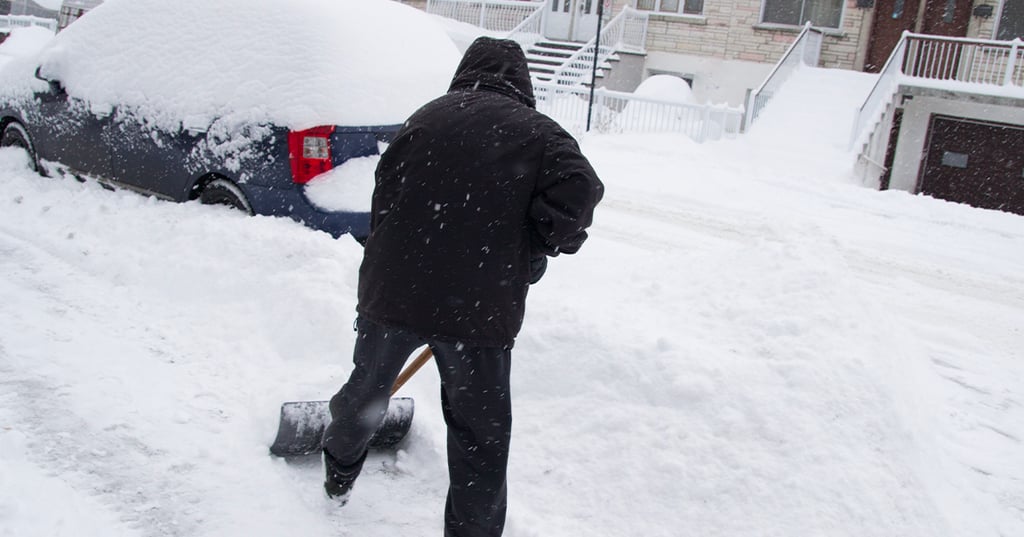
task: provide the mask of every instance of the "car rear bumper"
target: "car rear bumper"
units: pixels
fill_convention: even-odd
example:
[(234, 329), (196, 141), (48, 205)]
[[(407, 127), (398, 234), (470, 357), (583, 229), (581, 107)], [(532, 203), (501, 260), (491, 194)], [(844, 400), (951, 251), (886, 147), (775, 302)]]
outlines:
[(245, 194), (255, 214), (271, 216), (289, 217), (313, 229), (324, 231), (336, 238), (348, 233), (358, 240), (364, 239), (369, 235), (370, 214), (366, 212), (327, 212), (314, 207), (307, 199), (301, 189), (294, 188), (266, 187), (243, 183), (239, 185)]

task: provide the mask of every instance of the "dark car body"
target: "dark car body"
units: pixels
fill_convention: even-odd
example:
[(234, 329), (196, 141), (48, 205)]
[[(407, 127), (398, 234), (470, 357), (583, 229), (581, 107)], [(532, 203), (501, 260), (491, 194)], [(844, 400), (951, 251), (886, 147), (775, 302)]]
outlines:
[(25, 35), (0, 64), (0, 145), (25, 147), (42, 173), (66, 173), (176, 202), (197, 199), (206, 204), (225, 204), (252, 214), (287, 217), (335, 236), (350, 234), (359, 241), (368, 235), (373, 174), (370, 157), (377, 155), (411, 113), (446, 90), (461, 55), (443, 28), (421, 10), (389, 0), (342, 2), (328, 0), (288, 3), (241, 0), (106, 0), (54, 36)]
[[(336, 237), (348, 233), (359, 240), (368, 234), (369, 216), (367, 212), (328, 212), (315, 207), (304, 194), (305, 181), (295, 176), (296, 160), (302, 160), (301, 147), (296, 147), (296, 137), (301, 141), (306, 131), (297, 132), (271, 125), (255, 125), (248, 128), (258, 135), (245, 137), (248, 147), (234, 147), (229, 157), (216, 151), (218, 133), (209, 131), (206, 125), (185, 126), (174, 132), (147, 125), (130, 114), (120, 114), (117, 109), (97, 112), (83, 102), (68, 96), (57, 80), (50, 80), (46, 91), (36, 92), (31, 99), (0, 103), (0, 133), (13, 123), (21, 124), (29, 136), (29, 151), (44, 173), (67, 172), (172, 201), (181, 202), (199, 198), (207, 184), (219, 179), (228, 181), (240, 190), (251, 214), (290, 217), (312, 228), (325, 231)], [(350, 159), (378, 154), (380, 144), (389, 142), (399, 125), (358, 127), (338, 126), (311, 129), (327, 139), (328, 161), (319, 163), (323, 171), (338, 166)]]

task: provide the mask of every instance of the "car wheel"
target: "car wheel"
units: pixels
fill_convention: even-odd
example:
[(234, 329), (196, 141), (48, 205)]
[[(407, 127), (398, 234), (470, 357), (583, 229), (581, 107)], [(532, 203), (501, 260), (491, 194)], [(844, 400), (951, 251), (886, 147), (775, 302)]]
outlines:
[(21, 124), (16, 122), (12, 122), (7, 125), (0, 136), (0, 147), (19, 147), (23, 149), (27, 152), (29, 159), (29, 166), (32, 171), (38, 171), (39, 169), (34, 147), (27, 132)]
[(211, 205), (225, 205), (252, 215), (253, 212), (249, 203), (243, 192), (233, 182), (223, 179), (215, 179), (204, 187), (200, 194), (199, 199), (202, 204)]

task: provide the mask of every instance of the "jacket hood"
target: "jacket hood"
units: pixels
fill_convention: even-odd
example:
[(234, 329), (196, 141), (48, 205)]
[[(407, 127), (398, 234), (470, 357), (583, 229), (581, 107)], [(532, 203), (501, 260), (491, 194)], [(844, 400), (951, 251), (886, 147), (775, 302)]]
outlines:
[(526, 57), (520, 46), (515, 41), (481, 37), (475, 40), (467, 50), (457, 69), (448, 91), (461, 91), (482, 89), (497, 92), (516, 99), (531, 108), (535, 108), (535, 100)]

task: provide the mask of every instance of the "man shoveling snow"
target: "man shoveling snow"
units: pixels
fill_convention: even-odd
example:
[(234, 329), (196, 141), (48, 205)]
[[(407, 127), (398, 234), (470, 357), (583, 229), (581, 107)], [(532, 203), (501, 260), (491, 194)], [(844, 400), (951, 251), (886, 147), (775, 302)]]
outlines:
[(410, 352), (425, 344), (433, 351), (441, 377), (442, 408), (448, 428), (449, 489), (445, 513), (446, 537), (501, 536), (506, 510), (506, 474), (511, 426), (509, 383), (511, 349), (523, 322), (528, 287), (543, 276), (548, 256), (576, 253), (586, 239), (594, 208), (603, 195), (603, 185), (573, 138), (552, 120), (537, 112), (525, 55), (514, 41), (479, 38), (470, 46), (458, 68), (448, 93), (421, 108), (406, 122), (379, 162), (372, 202), (372, 222), (360, 272), (355, 367), (347, 382), (330, 402), (332, 420), (323, 437), (326, 493), (345, 502), (365, 460), (368, 443), (386, 413), (390, 389)]

